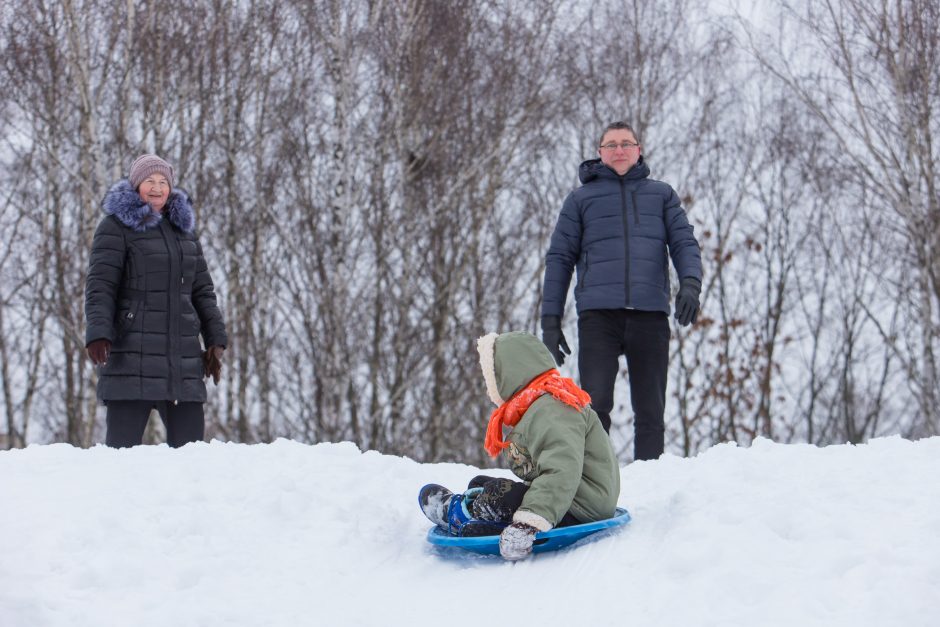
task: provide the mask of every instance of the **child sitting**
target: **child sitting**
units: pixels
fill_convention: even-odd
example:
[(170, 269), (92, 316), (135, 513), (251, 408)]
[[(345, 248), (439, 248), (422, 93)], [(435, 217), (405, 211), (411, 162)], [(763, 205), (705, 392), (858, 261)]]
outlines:
[[(597, 415), (590, 406), (590, 397), (570, 379), (561, 377), (548, 350), (538, 338), (530, 334), (515, 332), (498, 335), (494, 333), (480, 338), (477, 345), (488, 396), (498, 407), (490, 417), (484, 447), (493, 458), (504, 449), (508, 451), (510, 468), (524, 483), (481, 475), (473, 479), (464, 494), (453, 494), (444, 487), (433, 484), (425, 486), (419, 494), (419, 502), (428, 519), (455, 535), (500, 535), (500, 553), (507, 560), (523, 559), (531, 553), (536, 533), (556, 527), (602, 520), (614, 516), (620, 488), (619, 467), (608, 437)], [(503, 426), (513, 427), (507, 442), (503, 440)]]

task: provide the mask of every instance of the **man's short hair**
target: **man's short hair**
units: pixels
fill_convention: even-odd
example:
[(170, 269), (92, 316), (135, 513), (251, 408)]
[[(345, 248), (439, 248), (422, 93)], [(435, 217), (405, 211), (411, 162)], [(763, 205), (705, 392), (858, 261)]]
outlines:
[(598, 144), (600, 146), (603, 141), (605, 135), (612, 130), (628, 130), (633, 136), (638, 144), (642, 143), (638, 134), (631, 125), (624, 121), (616, 121), (609, 124), (603, 131), (600, 137)]

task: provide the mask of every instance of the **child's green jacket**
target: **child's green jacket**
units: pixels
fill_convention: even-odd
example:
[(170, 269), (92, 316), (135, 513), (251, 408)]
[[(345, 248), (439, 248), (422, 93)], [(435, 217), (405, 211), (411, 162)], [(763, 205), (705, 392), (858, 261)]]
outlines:
[[(510, 466), (513, 472), (530, 486), (524, 497), (520, 510), (544, 518), (553, 528), (569, 510), (581, 522), (592, 522), (614, 516), (620, 489), (620, 471), (609, 438), (594, 410), (589, 405), (580, 411), (546, 394), (535, 400), (507, 437)], [(539, 375), (556, 366), (550, 353), (538, 338), (528, 333), (505, 333), (496, 337), (493, 352), (492, 373), (488, 373), (486, 361), (481, 359), (491, 398), (494, 384), (501, 400), (508, 399)]]

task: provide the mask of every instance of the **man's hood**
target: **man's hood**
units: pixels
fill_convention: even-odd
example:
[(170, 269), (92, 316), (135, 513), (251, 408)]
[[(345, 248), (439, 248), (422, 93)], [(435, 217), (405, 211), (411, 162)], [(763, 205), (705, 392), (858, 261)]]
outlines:
[(553, 357), (543, 343), (536, 336), (523, 332), (511, 332), (502, 334), (491, 333), (478, 339), (477, 347), (480, 357), (481, 368), (490, 400), (498, 406), (502, 404), (534, 379), (543, 373), (556, 367)]
[[(616, 172), (602, 162), (599, 158), (583, 161), (579, 167), (579, 179), (582, 185), (599, 178), (606, 178), (617, 180), (621, 178)], [(646, 178), (650, 175), (650, 171), (641, 154), (639, 159), (630, 170), (627, 171), (623, 177), (628, 180), (636, 180)]]

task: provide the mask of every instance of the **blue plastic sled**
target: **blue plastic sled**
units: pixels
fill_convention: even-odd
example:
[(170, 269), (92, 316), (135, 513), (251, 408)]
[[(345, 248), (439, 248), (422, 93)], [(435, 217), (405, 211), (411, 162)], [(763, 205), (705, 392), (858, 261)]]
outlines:
[[(546, 532), (538, 532), (532, 551), (538, 553), (557, 550), (570, 545), (590, 535), (602, 530), (621, 526), (627, 524), (632, 518), (626, 509), (617, 507), (614, 517), (600, 521), (552, 529)], [(499, 555), (499, 536), (457, 537), (450, 534), (436, 526), (429, 530), (427, 537), (428, 542), (437, 546), (452, 548), (458, 548), (477, 553), (491, 555)]]

